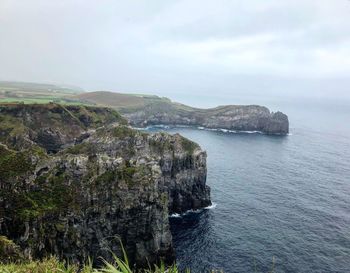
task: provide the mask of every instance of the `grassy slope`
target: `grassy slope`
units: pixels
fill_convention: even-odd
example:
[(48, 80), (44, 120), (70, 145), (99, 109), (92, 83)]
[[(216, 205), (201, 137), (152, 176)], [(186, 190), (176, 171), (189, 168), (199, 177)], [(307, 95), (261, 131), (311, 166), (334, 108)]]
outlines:
[(152, 105), (152, 107), (160, 107), (169, 109), (168, 106), (174, 107), (175, 103), (171, 102), (170, 99), (153, 95), (133, 94), (117, 93), (113, 92), (101, 91), (97, 91), (95, 92), (91, 92), (79, 94), (75, 97), (82, 102), (89, 103), (97, 105), (111, 107), (123, 113), (130, 112), (138, 110), (143, 109), (148, 106)]
[[(43, 104), (53, 102), (62, 104), (85, 105), (93, 105), (111, 107), (123, 113), (128, 113), (139, 110), (144, 110), (151, 113), (166, 111), (176, 113), (203, 112), (207, 112), (208, 109), (199, 109), (195, 108), (171, 101), (170, 99), (153, 95), (135, 94), (128, 94), (104, 91), (84, 92), (78, 88), (73, 89), (54, 85), (30, 83), (10, 82), (0, 82), (0, 103), (22, 103), (29, 104), (38, 103)], [(210, 108), (211, 114), (215, 114), (225, 110), (225, 106), (211, 109)]]
[(43, 104), (51, 102), (65, 104), (88, 105), (94, 105), (111, 107), (122, 112), (128, 112), (141, 109), (152, 104), (152, 108), (159, 109), (175, 109), (190, 110), (190, 108), (183, 105), (171, 102), (169, 99), (159, 97), (154, 95), (132, 94), (117, 93), (104, 91), (86, 92), (79, 88), (75, 88), (46, 84), (15, 82), (8, 82), (0, 81), (0, 103), (22, 103), (29, 104), (38, 103)]
[[(241, 109), (242, 105), (225, 105), (207, 109), (201, 108), (196, 108), (172, 101), (165, 97), (160, 97), (153, 95), (143, 95), (127, 94), (102, 91), (98, 91), (96, 92), (91, 92), (78, 94), (75, 98), (79, 99), (83, 103), (88, 103), (96, 105), (110, 107), (115, 109), (121, 113), (129, 113), (135, 111), (142, 110), (150, 115), (159, 112), (163, 112), (188, 115), (192, 113), (215, 115), (219, 115), (229, 110)], [(247, 107), (256, 107), (256, 105), (247, 105)]]
[(181, 112), (186, 113), (193, 111), (200, 111), (200, 109), (193, 108), (179, 103), (173, 102), (169, 99), (165, 97), (159, 97), (154, 95), (128, 94), (119, 93), (111, 92), (100, 91), (98, 92), (92, 92), (79, 94), (75, 97), (78, 98), (83, 102), (97, 105), (111, 107), (115, 109), (121, 113), (130, 113), (136, 111), (142, 110), (151, 115), (158, 112), (165, 112), (172, 113), (176, 114)]
[(83, 93), (76, 96), (79, 100), (95, 104), (108, 106), (116, 108), (123, 107), (141, 107), (145, 105), (145, 99), (146, 98), (141, 95), (131, 95), (127, 94), (117, 93), (102, 91), (99, 91), (95, 92)]
[(147, 269), (134, 271), (129, 263), (128, 258), (123, 246), (121, 245), (123, 253), (123, 260), (116, 256), (115, 255), (113, 264), (103, 260), (104, 265), (98, 269), (94, 269), (90, 260), (86, 265), (71, 264), (62, 262), (54, 257), (44, 259), (40, 261), (27, 260), (20, 251), (19, 247), (10, 240), (3, 236), (0, 236), (0, 273), (131, 273), (135, 272), (140, 273), (177, 273), (179, 272), (176, 265), (166, 268), (163, 263), (159, 266), (154, 265), (152, 269)]

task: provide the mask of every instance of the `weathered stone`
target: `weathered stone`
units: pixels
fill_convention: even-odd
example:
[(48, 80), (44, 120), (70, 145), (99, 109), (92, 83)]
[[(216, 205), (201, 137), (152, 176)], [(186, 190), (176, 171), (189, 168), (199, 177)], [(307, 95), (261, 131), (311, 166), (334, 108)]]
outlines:
[(197, 109), (182, 105), (181, 107), (174, 104), (169, 103), (162, 105), (160, 103), (156, 109), (153, 104), (147, 105), (135, 111), (128, 111), (122, 112), (132, 125), (140, 127), (145, 127), (151, 125), (175, 125), (198, 126), (214, 129), (223, 129), (239, 131), (259, 131), (268, 134), (274, 134), (285, 135), (289, 133), (289, 123), (287, 115), (280, 112), (275, 113), (271, 113), (268, 108), (255, 105), (246, 105), (248, 106), (234, 105), (220, 106), (215, 108), (207, 109)]
[[(74, 262), (83, 262), (89, 257), (111, 259), (110, 249), (121, 256), (119, 238), (123, 242), (132, 263), (143, 266), (161, 259), (170, 262), (174, 260), (174, 255), (168, 217), (170, 213), (202, 208), (210, 204), (210, 192), (206, 182), (206, 153), (196, 144), (180, 136), (161, 133), (151, 134), (142, 133), (121, 124), (126, 122), (108, 117), (108, 115), (118, 116), (112, 112), (87, 108), (80, 109), (75, 107), (69, 110), (61, 107), (50, 105), (46, 113), (44, 105), (28, 106), (21, 105), (21, 109), (0, 109), (6, 120), (12, 118), (23, 127), (20, 132), (10, 131), (9, 133), (30, 140), (31, 146), (27, 149), (15, 142), (8, 142), (8, 136), (4, 135), (0, 150), (0, 234), (5, 235), (19, 245), (27, 257), (40, 258), (53, 254)], [(40, 114), (45, 125), (45, 132), (57, 132), (62, 142), (55, 146), (55, 153), (47, 154), (39, 147), (46, 148), (47, 153), (52, 151), (46, 144), (22, 132), (29, 132), (36, 137), (42, 128), (33, 126), (33, 120), (40, 121)], [(83, 125), (76, 121), (81, 113), (99, 120), (97, 114), (110, 121), (99, 127), (87, 118), (83, 118)], [(55, 121), (50, 128), (48, 113), (55, 113)], [(9, 164), (21, 155), (21, 164)], [(74, 132), (65, 127), (70, 123), (75, 125)], [(5, 126), (0, 119), (0, 127)]]

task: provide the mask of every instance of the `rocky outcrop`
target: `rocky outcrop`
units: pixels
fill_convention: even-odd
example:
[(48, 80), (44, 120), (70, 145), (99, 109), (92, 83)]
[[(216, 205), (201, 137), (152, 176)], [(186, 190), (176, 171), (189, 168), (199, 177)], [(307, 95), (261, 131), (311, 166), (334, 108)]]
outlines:
[(123, 115), (127, 118), (132, 125), (143, 127), (151, 125), (176, 125), (199, 126), (214, 129), (223, 129), (239, 131), (259, 131), (267, 134), (280, 135), (285, 135), (289, 133), (289, 123), (287, 115), (280, 112), (271, 113), (268, 108), (254, 105), (242, 106), (228, 105), (230, 106), (222, 106), (210, 109), (197, 109), (174, 103), (166, 103), (164, 102), (157, 105), (151, 104), (145, 106), (134, 111), (122, 111)]
[(120, 255), (119, 237), (123, 243), (132, 263), (143, 266), (161, 259), (169, 262), (174, 260), (174, 255), (168, 217), (169, 213), (180, 213), (190, 209), (197, 209), (210, 205), (210, 192), (206, 182), (206, 154), (197, 144), (178, 135), (170, 135), (162, 133), (148, 134), (134, 130), (125, 125), (125, 121), (115, 112), (106, 108), (69, 107), (51, 104), (49, 105), (22, 105), (0, 106), (0, 141), (0, 234), (14, 241), (23, 251), (26, 257), (40, 258), (53, 254), (71, 261), (83, 262), (89, 257), (96, 259), (101, 256), (107, 259), (111, 258), (110, 250)]

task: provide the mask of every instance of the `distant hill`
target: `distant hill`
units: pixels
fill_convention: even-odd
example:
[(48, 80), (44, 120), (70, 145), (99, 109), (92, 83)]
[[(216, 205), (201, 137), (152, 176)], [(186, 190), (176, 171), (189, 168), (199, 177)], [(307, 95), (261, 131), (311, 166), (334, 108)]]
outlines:
[(84, 90), (78, 87), (63, 85), (46, 84), (25, 82), (0, 81), (0, 102), (15, 102), (34, 103), (63, 102), (67, 102), (76, 100), (72, 97), (80, 93), (84, 92)]
[(18, 92), (41, 93), (52, 92), (56, 93), (73, 94), (84, 92), (83, 88), (73, 86), (65, 85), (44, 84), (40, 83), (23, 82), (1, 81), (0, 82), (0, 89), (1, 91)]

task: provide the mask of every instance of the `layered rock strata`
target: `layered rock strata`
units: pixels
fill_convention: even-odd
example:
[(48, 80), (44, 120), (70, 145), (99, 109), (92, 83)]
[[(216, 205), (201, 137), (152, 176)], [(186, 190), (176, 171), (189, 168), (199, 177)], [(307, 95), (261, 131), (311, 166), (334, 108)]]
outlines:
[(160, 259), (170, 262), (174, 260), (174, 255), (168, 217), (170, 213), (180, 213), (190, 209), (198, 209), (210, 205), (210, 191), (206, 183), (206, 153), (195, 143), (177, 134), (173, 135), (161, 133), (149, 134), (131, 129), (119, 114), (109, 109), (77, 106), (64, 106), (53, 104), (47, 105), (0, 105), (0, 234), (14, 241), (23, 251), (26, 257), (41, 258), (53, 254), (71, 261), (83, 262), (89, 257), (111, 259), (110, 251), (121, 254), (119, 240), (123, 242), (131, 262), (139, 266), (147, 265), (147, 261), (153, 263)]

